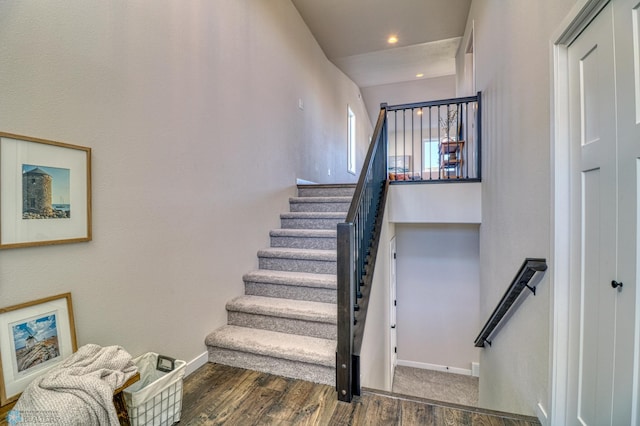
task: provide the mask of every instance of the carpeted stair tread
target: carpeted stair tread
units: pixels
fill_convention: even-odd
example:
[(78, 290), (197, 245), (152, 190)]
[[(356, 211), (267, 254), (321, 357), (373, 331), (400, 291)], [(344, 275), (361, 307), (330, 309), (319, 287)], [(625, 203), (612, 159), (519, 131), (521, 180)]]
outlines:
[(307, 212), (302, 212), (293, 212), (283, 213), (280, 215), (281, 223), (281, 228), (285, 228), (289, 229), (293, 228), (312, 229), (328, 229), (335, 230), (338, 223), (345, 222), (347, 211), (331, 211), (315, 212), (317, 211)]
[[(330, 227), (328, 223), (321, 226), (325, 229), (318, 229), (311, 225), (308, 226), (299, 224), (295, 227), (290, 223), (283, 223), (284, 228), (277, 229), (270, 231), (270, 247), (283, 247), (305, 249), (337, 250), (337, 242), (336, 221)], [(292, 226), (287, 228), (286, 226)]]
[(270, 231), (270, 237), (288, 237), (311, 238), (336, 238), (337, 234), (337, 230), (323, 229), (306, 229), (284, 228), (279, 228)]
[(258, 251), (258, 257), (265, 258), (287, 259), (306, 260), (327, 261), (329, 262), (337, 260), (337, 254), (335, 250), (324, 250), (302, 249), (290, 248), (270, 247)]
[(309, 287), (335, 289), (337, 288), (337, 279), (335, 275), (298, 272), (282, 271), (259, 269), (248, 273), (243, 276), (244, 282), (252, 282)]
[(353, 197), (349, 196), (309, 196), (305, 197), (292, 197), (288, 200), (291, 202), (298, 203), (351, 203)]
[(310, 196), (308, 197), (319, 196), (353, 196), (357, 184), (314, 184), (312, 185), (298, 185), (298, 196), (303, 197)]
[(322, 365), (328, 367), (333, 367), (335, 363), (336, 342), (332, 340), (296, 335), (265, 330), (226, 325), (216, 330), (207, 336), (205, 343), (209, 346), (272, 357), (307, 363)]
[(246, 313), (274, 317), (294, 319), (332, 324), (337, 324), (337, 307), (335, 304), (268, 297), (244, 295), (233, 299), (227, 303), (226, 307), (227, 311), (241, 312)]
[(287, 212), (280, 215), (282, 219), (344, 219), (346, 218), (347, 212)]
[(281, 228), (270, 231), (270, 247), (258, 251), (258, 269), (244, 274), (245, 294), (227, 302), (227, 324), (205, 337), (210, 361), (325, 384), (336, 384), (335, 360), (337, 325), (337, 250), (337, 225), (345, 220), (355, 190), (356, 184), (298, 185), (298, 196), (289, 198), (289, 211), (280, 215)]

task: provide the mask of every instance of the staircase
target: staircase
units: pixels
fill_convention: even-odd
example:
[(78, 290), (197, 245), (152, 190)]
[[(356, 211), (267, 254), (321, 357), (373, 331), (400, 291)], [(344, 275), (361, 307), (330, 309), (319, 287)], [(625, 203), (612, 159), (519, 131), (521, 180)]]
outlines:
[(228, 324), (208, 335), (205, 342), (208, 347), (209, 361), (216, 363), (325, 384), (334, 385), (337, 329), (336, 280), (336, 224), (344, 221), (355, 189), (355, 185), (300, 185), (297, 197), (290, 199), (290, 212), (281, 214), (281, 228), (270, 231), (271, 247), (258, 251), (259, 269), (244, 275), (245, 295), (227, 302)]

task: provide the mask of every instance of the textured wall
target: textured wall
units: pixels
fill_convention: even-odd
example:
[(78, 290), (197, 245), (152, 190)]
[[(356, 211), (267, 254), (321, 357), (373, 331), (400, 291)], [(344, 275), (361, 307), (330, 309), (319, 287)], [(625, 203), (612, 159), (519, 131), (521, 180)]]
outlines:
[(465, 224), (415, 224), (396, 224), (397, 254), (397, 300), (398, 360), (471, 370), (471, 362), (478, 362), (479, 353), (472, 343), (480, 330), (479, 309), (479, 225)]
[[(93, 241), (88, 243), (6, 250), (0, 254), (0, 306), (7, 306), (68, 291), (72, 291), (79, 343), (120, 344), (134, 354), (151, 350), (190, 360), (204, 352), (204, 335), (226, 322), (225, 302), (243, 291), (242, 274), (257, 266), (256, 251), (268, 244), (268, 229), (279, 226), (277, 214), (288, 209), (287, 197), (293, 195), (296, 177), (320, 182), (354, 180), (346, 171), (347, 103), (360, 118), (359, 168), (371, 128), (357, 87), (327, 60), (289, 0), (227, 0), (182, 2), (169, 0), (32, 2), (11, 0), (0, 2), (0, 130), (85, 146), (93, 149)], [(305, 109), (297, 107), (301, 98)]]
[(380, 109), (380, 103), (386, 103), (390, 105), (446, 99), (455, 97), (455, 92), (456, 76), (451, 75), (442, 77), (419, 79), (408, 82), (367, 87), (362, 89), (362, 93), (369, 113), (372, 124), (375, 125)]
[[(462, 45), (466, 46), (474, 25), (476, 89), (482, 91), (483, 109), (482, 135), (483, 145), (482, 224), (480, 230), (480, 320), (484, 323), (510, 283), (525, 257), (550, 257), (550, 195), (551, 75), (552, 69), (551, 36), (575, 2), (571, 0), (518, 1), (476, 0), (472, 4)], [(547, 275), (540, 284), (536, 297), (527, 299), (493, 340), (493, 347), (481, 350), (480, 363), (480, 405), (493, 409), (535, 415), (538, 402), (545, 406), (548, 400), (550, 295)], [(462, 49), (457, 62), (459, 70), (464, 62)], [(458, 87), (465, 87), (464, 82), (459, 82)]]

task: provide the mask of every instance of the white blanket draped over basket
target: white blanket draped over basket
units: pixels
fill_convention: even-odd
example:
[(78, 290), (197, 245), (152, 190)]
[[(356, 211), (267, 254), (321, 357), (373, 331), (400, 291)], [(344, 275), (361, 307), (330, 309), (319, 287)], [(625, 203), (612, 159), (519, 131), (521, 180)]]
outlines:
[(27, 386), (14, 408), (18, 412), (34, 412), (55, 413), (55, 422), (60, 425), (120, 425), (113, 402), (113, 391), (124, 384), (138, 370), (130, 354), (119, 346), (102, 347), (94, 344), (89, 344), (82, 347), (59, 365), (44, 375), (37, 378)]

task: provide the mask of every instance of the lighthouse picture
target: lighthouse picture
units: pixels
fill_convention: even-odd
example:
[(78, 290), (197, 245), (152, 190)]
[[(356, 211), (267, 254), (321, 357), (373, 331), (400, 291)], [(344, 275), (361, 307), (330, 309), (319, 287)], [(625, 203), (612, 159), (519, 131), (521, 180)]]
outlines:
[(70, 169), (50, 167), (40, 165), (22, 164), (22, 215), (23, 219), (67, 219), (71, 217), (70, 200)]

